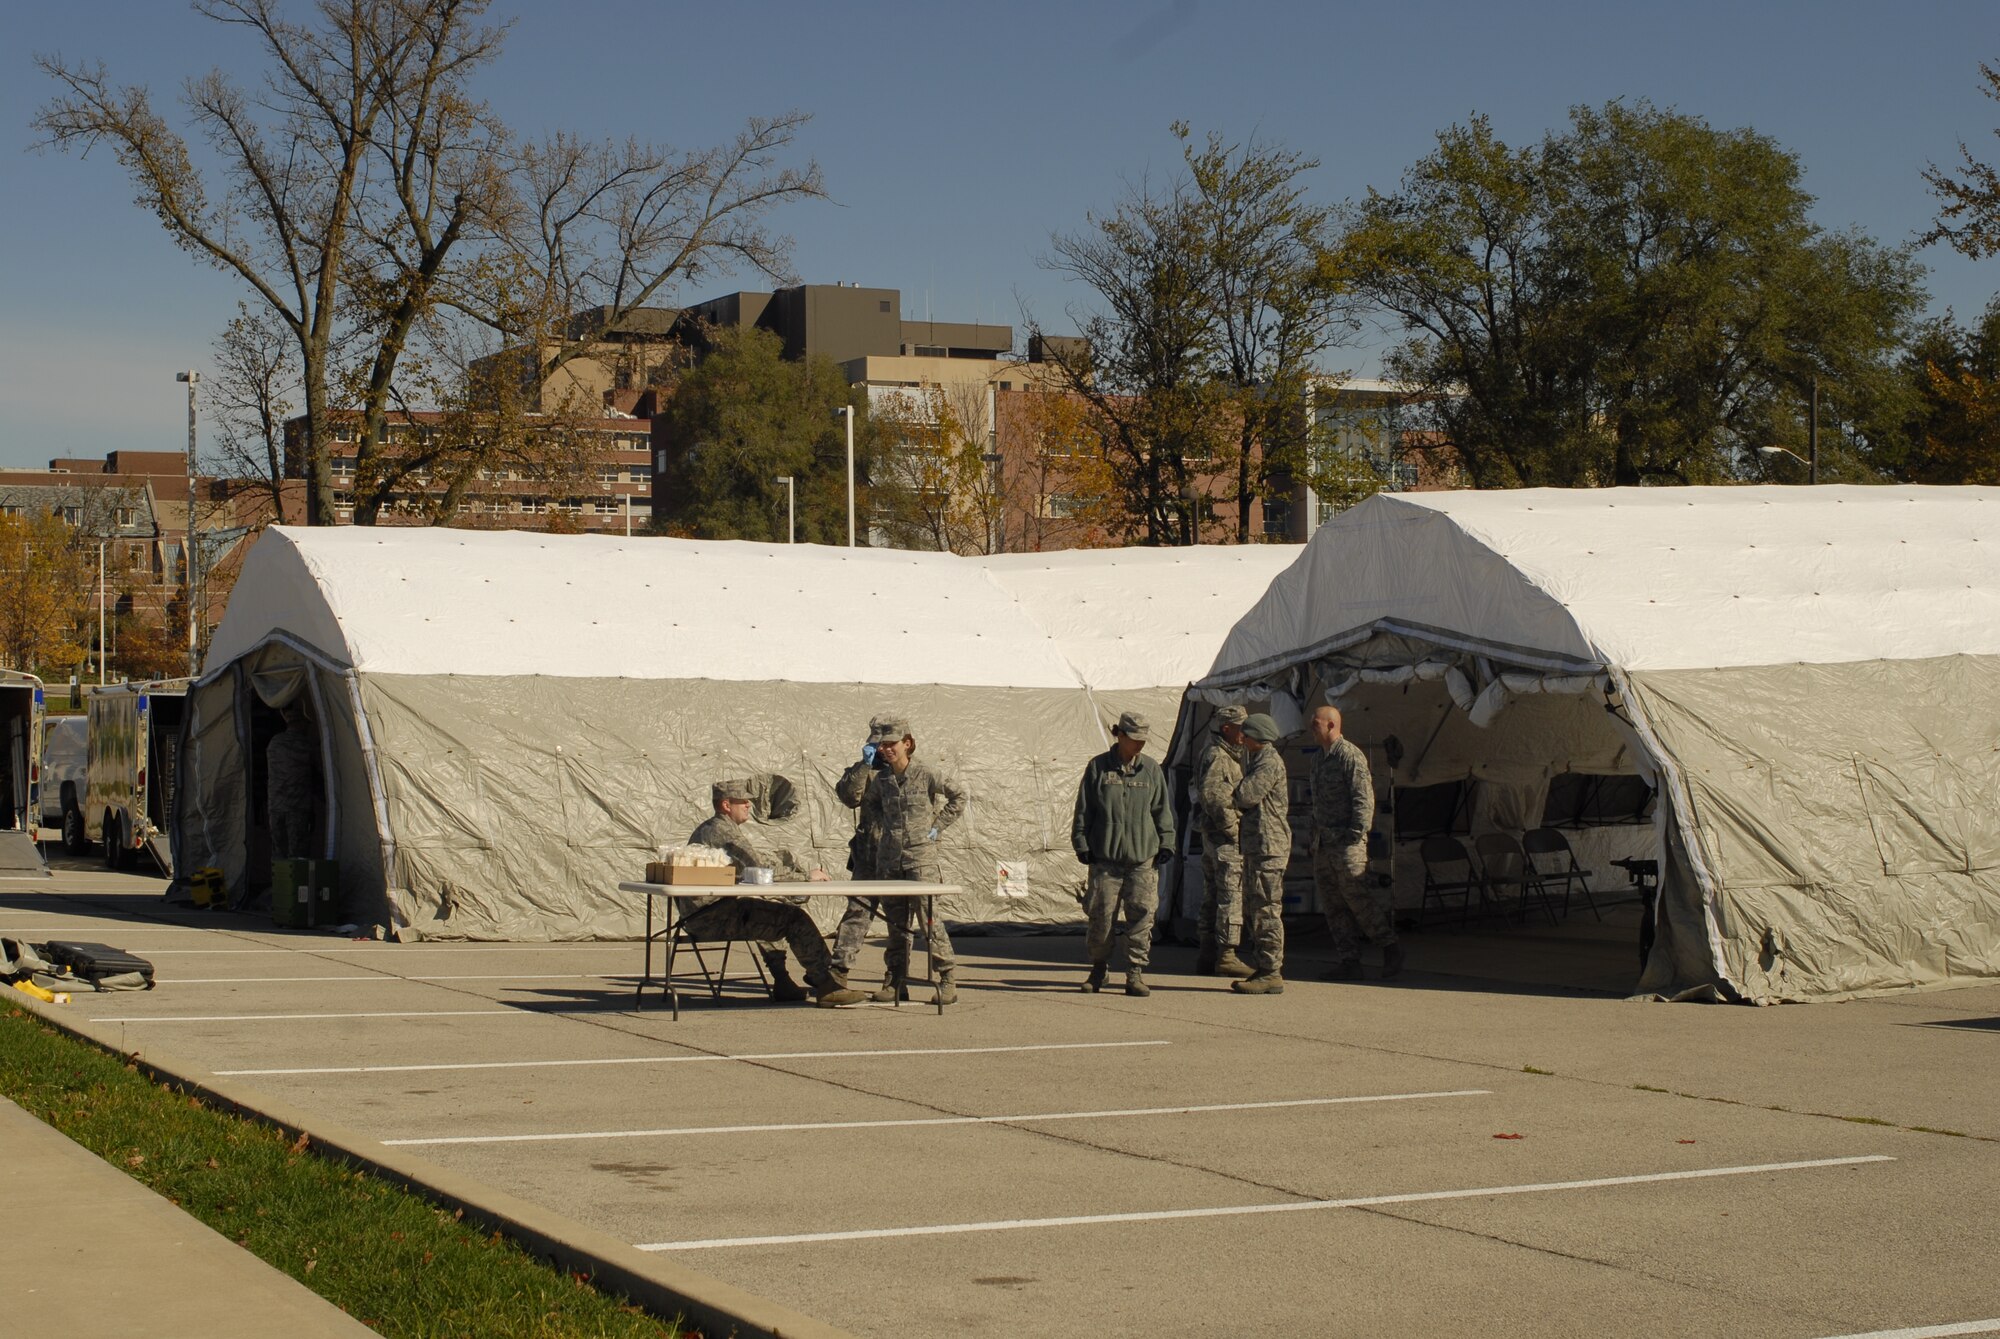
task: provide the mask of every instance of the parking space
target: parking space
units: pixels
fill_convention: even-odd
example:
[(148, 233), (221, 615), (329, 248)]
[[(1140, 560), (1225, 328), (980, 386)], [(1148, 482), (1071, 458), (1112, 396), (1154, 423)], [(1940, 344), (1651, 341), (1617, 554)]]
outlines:
[(1249, 1000), (1182, 971), (1188, 951), (1162, 948), (1152, 998), (1081, 994), (1074, 937), (964, 938), (963, 1001), (940, 1018), (922, 1005), (826, 1010), (751, 1001), (633, 1010), (637, 945), (390, 944), (275, 931), (253, 919), (168, 915), (145, 884), (58, 874), (53, 891), (0, 896), (9, 936), (101, 938), (155, 959), (161, 984), (153, 993), (84, 996), (73, 1006), (150, 1046), (860, 1334), (1157, 1334), (1182, 1332), (1837, 1336), (1888, 1330), (1943, 1334), (2000, 1314), (2000, 1065), (2000, 986), (1811, 1008), (1761, 1010), (1627, 1003), (1608, 985), (1629, 945), (1617, 924), (1572, 936), (1421, 936), (1397, 983), (1293, 984), (1283, 996)]

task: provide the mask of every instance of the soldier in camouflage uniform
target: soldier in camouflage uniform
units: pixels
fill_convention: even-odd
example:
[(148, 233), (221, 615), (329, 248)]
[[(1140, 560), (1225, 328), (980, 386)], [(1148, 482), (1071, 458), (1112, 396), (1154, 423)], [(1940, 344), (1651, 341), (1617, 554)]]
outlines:
[[(862, 758), (849, 766), (834, 785), (837, 798), (856, 815), (856, 830), (849, 842), (848, 874), (855, 880), (875, 879), (879, 833), (873, 829), (862, 810), (865, 797), (876, 776), (888, 766), (873, 741), (889, 721), (880, 715), (869, 722), (868, 742), (863, 745)], [(836, 968), (843, 974), (849, 973), (862, 948), (878, 904), (875, 900), (849, 897), (837, 931), (833, 955)]]
[[(906, 720), (889, 717), (870, 735), (884, 764), (864, 797), (862, 822), (877, 836), (876, 878), (942, 883), (942, 871), (935, 843), (965, 813), (966, 793), (942, 771), (914, 759), (915, 741)], [(921, 908), (914, 898), (884, 900), (890, 931), (885, 982), (873, 997), (880, 1003), (906, 997), (911, 949), (911, 921)], [(956, 1001), (955, 956), (945, 925), (933, 918), (923, 929), (929, 940), (939, 1002), (948, 1004)]]
[(1125, 712), (1112, 729), (1113, 747), (1089, 761), (1080, 783), (1073, 815), (1072, 842), (1077, 858), (1089, 868), (1084, 908), (1087, 916), (1086, 955), (1091, 967), (1083, 990), (1095, 993), (1104, 987), (1113, 946), (1113, 927), (1122, 912), (1127, 970), (1126, 995), (1142, 998), (1151, 994), (1144, 980), (1158, 903), (1158, 866), (1172, 855), (1176, 830), (1165, 777), (1157, 763), (1141, 755), (1149, 735), (1149, 721), (1139, 713)]
[(1243, 775), (1241, 727), (1248, 715), (1242, 706), (1222, 706), (1214, 717), (1213, 734), (1199, 756), (1194, 773), (1195, 809), (1202, 838), (1203, 896), (1198, 923), (1199, 943), (1196, 974), (1243, 978), (1251, 975), (1251, 968), (1241, 960), (1236, 949), (1243, 928), (1242, 905), (1243, 858), (1238, 842), (1239, 820), (1230, 800)]
[(1363, 751), (1343, 736), (1341, 713), (1329, 704), (1316, 709), (1310, 727), (1322, 750), (1311, 770), (1313, 825), (1311, 846), (1316, 890), (1328, 927), (1335, 963), (1325, 980), (1353, 980), (1361, 977), (1359, 940), (1364, 937), (1383, 947), (1383, 978), (1394, 977), (1404, 962), (1387, 899), (1367, 884), (1367, 836), (1374, 819), (1375, 799), (1368, 761)]
[(318, 779), (315, 763), (315, 749), (309, 719), (296, 704), (281, 708), (285, 728), (269, 740), (265, 756), (267, 813), (273, 860), (314, 856), (311, 840)]
[[(772, 997), (782, 1001), (804, 999), (807, 993), (789, 978), (781, 943), (789, 944), (821, 1006), (860, 1003), (866, 996), (848, 989), (844, 977), (835, 971), (820, 931), (799, 900), (772, 898), (688, 898), (693, 910), (683, 919), (682, 929), (698, 936), (752, 940), (772, 971)], [(748, 827), (751, 803), (747, 784), (738, 780), (715, 782), (712, 792), (715, 813), (690, 835), (689, 842), (726, 850), (736, 868), (770, 868), (775, 877), (786, 881), (827, 880), (824, 870), (806, 871), (786, 850), (767, 853), (758, 847)]]
[(1284, 954), (1283, 883), (1290, 855), (1289, 790), (1287, 770), (1276, 744), (1281, 735), (1274, 720), (1265, 713), (1249, 715), (1242, 728), (1247, 754), (1243, 779), (1235, 789), (1231, 804), (1240, 816), (1240, 838), (1244, 861), (1244, 911), (1253, 952), (1251, 977), (1230, 982), (1233, 991), (1246, 994), (1275, 994), (1283, 992), (1282, 967)]

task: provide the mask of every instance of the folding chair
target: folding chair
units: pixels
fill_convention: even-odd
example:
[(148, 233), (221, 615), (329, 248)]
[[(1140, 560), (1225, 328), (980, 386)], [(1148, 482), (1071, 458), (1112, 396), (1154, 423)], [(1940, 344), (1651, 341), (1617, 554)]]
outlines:
[[(761, 955), (750, 941), (718, 936), (705, 936), (676, 925), (675, 937), (679, 945), (692, 955), (713, 1000), (719, 1003), (722, 999), (723, 987), (733, 979), (728, 975), (729, 961), (733, 946), (739, 942), (749, 945), (748, 955), (755, 971), (755, 980), (768, 996), (772, 985)], [(704, 944), (712, 946), (721, 944), (719, 959), (712, 968), (702, 948)], [(749, 977), (740, 974), (735, 980), (748, 981)]]
[(1531, 898), (1538, 895), (1553, 924), (1560, 923), (1547, 891), (1529, 878), (1529, 866), (1520, 841), (1509, 833), (1484, 833), (1474, 840), (1481, 868), (1481, 875), (1489, 901), (1502, 906), (1511, 895), (1516, 905), (1516, 919), (1526, 922)]
[(1461, 843), (1454, 838), (1442, 834), (1426, 837), (1419, 848), (1424, 871), (1423, 889), (1418, 916), (1418, 927), (1422, 928), (1429, 907), (1435, 902), (1441, 910), (1447, 909), (1447, 899), (1456, 896), (1461, 902), (1461, 925), (1469, 920), (1473, 897), (1483, 894), (1471, 860)]
[(1523, 838), (1523, 847), (1529, 870), (1529, 880), (1540, 887), (1545, 896), (1554, 889), (1561, 889), (1563, 915), (1567, 916), (1572, 891), (1579, 893), (1597, 921), (1603, 920), (1588, 883), (1591, 871), (1581, 868), (1561, 831), (1546, 827), (1529, 831)]

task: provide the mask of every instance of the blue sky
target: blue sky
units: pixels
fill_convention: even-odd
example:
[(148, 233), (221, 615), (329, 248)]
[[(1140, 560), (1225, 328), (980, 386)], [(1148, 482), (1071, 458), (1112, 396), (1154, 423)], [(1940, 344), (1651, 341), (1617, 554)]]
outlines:
[[(1570, 105), (1642, 97), (1727, 127), (1752, 126), (1800, 154), (1821, 224), (1902, 242), (1923, 229), (1934, 207), (1918, 176), (1926, 160), (1952, 161), (1962, 138), (1987, 159), (2000, 156), (2000, 105), (1980, 96), (1976, 62), (2000, 60), (2000, 9), (1987, 0), (1885, 6), (1859, 3), (1327, 4), (1149, 0), (1133, 4), (693, 4), (606, 0), (531, 5), (497, 0), (495, 13), (516, 19), (507, 50), (480, 89), (522, 134), (556, 129), (699, 146), (728, 138), (747, 116), (796, 108), (813, 113), (802, 148), (821, 163), (835, 201), (794, 208), (780, 218), (802, 278), (901, 288), (906, 314), (1019, 323), (1024, 304), (1055, 329), (1074, 294), (1036, 264), (1051, 234), (1116, 200), (1124, 180), (1174, 167), (1173, 119), (1240, 138), (1255, 133), (1321, 158), (1312, 185), (1328, 201), (1391, 186), (1443, 127), (1482, 111), (1508, 141), (1525, 142), (1562, 123)], [(117, 449), (174, 449), (185, 439), (184, 396), (172, 373), (208, 364), (208, 345), (242, 296), (234, 281), (178, 252), (155, 222), (137, 210), (111, 157), (35, 152), (28, 121), (52, 88), (30, 65), (36, 52), (103, 60), (117, 81), (149, 84), (163, 108), (184, 78), (216, 66), (254, 77), (242, 40), (167, 0), (78, 0), (62, 5), (6, 1), (0, 75), (0, 467)], [(1937, 306), (1975, 312), (2000, 288), (2000, 259), (1978, 266), (1935, 247), (1924, 253)], [(1334, 361), (1367, 371), (1374, 354), (1361, 346)], [(755, 283), (746, 279), (677, 295), (692, 300)]]

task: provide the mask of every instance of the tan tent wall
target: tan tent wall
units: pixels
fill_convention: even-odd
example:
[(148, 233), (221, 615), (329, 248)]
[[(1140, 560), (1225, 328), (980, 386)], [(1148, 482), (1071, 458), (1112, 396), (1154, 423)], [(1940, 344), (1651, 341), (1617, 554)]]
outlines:
[[(1936, 659), (1640, 673), (1629, 676), (1633, 705), (1671, 759), (1678, 785), (1677, 808), (1691, 859), (1709, 888), (1703, 912), (1712, 966), (1737, 994), (1753, 1002), (1824, 1000), (1960, 984), (2000, 972), (2000, 656), (1956, 656)], [(1668, 993), (1705, 983), (1690, 945), (1674, 953), (1675, 980), (1660, 980), (1668, 963), (1658, 955), (1645, 985)]]
[[(802, 804), (795, 818), (761, 828), (766, 841), (839, 875), (854, 821), (832, 793), (833, 781), (859, 753), (870, 715), (893, 710), (910, 718), (921, 758), (942, 762), (971, 793), (969, 814), (941, 845), (946, 877), (967, 891), (942, 909), (951, 921), (1051, 924), (1076, 921), (1081, 874), (1067, 837), (1075, 785), (1085, 761), (1105, 747), (1104, 712), (1135, 708), (1169, 721), (1178, 691), (1125, 692), (1096, 701), (1084, 691), (534, 677), (361, 675), (358, 681), (379, 768), (395, 872), (388, 895), (397, 924), (424, 936), (516, 940), (631, 937), (643, 930), (644, 905), (615, 891), (618, 880), (636, 877), (655, 846), (683, 840), (710, 813), (709, 786), (714, 779), (774, 772), (793, 780)], [(1000, 897), (998, 868), (1026, 869), (1026, 896)]]

